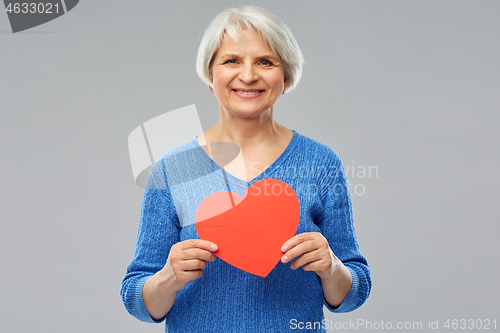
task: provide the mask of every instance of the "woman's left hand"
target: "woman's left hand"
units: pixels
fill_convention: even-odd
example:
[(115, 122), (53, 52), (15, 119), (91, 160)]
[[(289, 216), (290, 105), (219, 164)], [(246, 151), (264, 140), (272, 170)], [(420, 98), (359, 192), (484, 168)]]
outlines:
[(298, 258), (289, 266), (294, 270), (300, 267), (307, 271), (314, 271), (322, 278), (328, 279), (333, 276), (339, 267), (343, 265), (341, 261), (337, 258), (330, 248), (327, 240), (320, 232), (308, 232), (296, 235), (284, 243), (281, 250), (285, 253), (281, 259), (283, 263), (289, 262), (295, 258)]

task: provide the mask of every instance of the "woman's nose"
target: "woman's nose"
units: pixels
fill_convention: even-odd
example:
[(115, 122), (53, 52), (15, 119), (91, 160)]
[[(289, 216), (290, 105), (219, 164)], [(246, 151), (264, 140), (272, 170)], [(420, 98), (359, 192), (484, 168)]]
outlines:
[(258, 80), (258, 75), (253, 65), (249, 64), (241, 67), (241, 70), (239, 74), (239, 77), (241, 81), (247, 84), (251, 83), (257, 80)]

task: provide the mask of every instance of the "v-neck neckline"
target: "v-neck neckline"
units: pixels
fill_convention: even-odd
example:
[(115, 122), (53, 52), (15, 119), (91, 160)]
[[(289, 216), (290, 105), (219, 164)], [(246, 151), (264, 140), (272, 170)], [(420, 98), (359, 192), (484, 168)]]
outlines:
[(227, 181), (229, 178), (233, 182), (247, 187), (259, 180), (265, 178), (264, 176), (268, 176), (288, 157), (295, 146), (300, 134), (293, 129), (293, 135), (290, 141), (285, 149), (272, 164), (256, 176), (249, 181), (246, 181), (237, 177), (220, 167), (205, 151), (198, 142), (197, 135), (194, 139), (194, 144), (199, 155), (201, 155), (203, 161), (211, 164), (213, 171), (219, 170), (226, 175), (224, 177)]

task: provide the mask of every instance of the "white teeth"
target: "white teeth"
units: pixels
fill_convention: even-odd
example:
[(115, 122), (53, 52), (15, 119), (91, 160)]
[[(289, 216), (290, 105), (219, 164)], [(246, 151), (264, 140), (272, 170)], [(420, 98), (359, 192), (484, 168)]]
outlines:
[(247, 92), (235, 90), (236, 92), (246, 94), (256, 94), (261, 92), (262, 91)]

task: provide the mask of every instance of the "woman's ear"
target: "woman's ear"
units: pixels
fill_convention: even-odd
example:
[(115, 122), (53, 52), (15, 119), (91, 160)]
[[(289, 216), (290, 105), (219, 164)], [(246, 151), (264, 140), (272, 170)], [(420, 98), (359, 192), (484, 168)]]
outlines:
[[(210, 81), (213, 85), (213, 78), (212, 69), (210, 66), (209, 73), (210, 77)], [(209, 91), (212, 92), (213, 92), (213, 89), (211, 85), (208, 85)]]
[(214, 83), (213, 82), (213, 63), (212, 65), (213, 60), (212, 59), (209, 67), (209, 70), (210, 82)]

